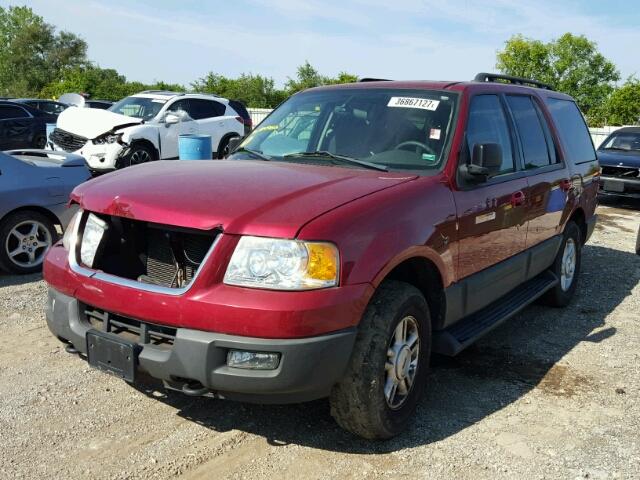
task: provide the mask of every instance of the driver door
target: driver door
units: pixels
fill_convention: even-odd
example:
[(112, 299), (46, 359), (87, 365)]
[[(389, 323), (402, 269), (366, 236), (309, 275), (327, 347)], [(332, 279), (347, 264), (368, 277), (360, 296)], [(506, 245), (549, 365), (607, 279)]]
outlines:
[(190, 107), (188, 99), (174, 101), (166, 110), (165, 115), (169, 113), (177, 115), (181, 120), (175, 124), (168, 124), (164, 123), (160, 125), (161, 151), (160, 155), (162, 159), (178, 159), (178, 140), (180, 135), (185, 134), (194, 134), (199, 133), (197, 124), (190, 115), (189, 107)]

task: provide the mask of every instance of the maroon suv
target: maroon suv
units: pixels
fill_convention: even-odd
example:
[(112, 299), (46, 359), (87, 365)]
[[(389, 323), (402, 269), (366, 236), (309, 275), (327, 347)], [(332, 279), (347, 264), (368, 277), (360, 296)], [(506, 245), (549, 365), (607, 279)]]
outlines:
[(366, 438), (387, 438), (400, 432), (408, 423), (422, 393), (432, 352), (454, 355), (539, 297), (551, 306), (566, 306), (577, 288), (581, 250), (594, 228), (599, 166), (583, 117), (572, 99), (535, 81), (480, 73), (473, 82), (371, 81), (312, 89), (292, 96), (254, 130), (226, 161), (162, 162), (138, 166), (98, 178), (77, 187), (71, 198), (81, 208), (63, 240), (49, 251), (43, 272), (50, 287), (46, 318), (52, 333), (68, 344), (67, 351), (85, 353), (90, 364), (133, 382), (140, 371), (163, 380), (166, 387), (190, 394), (265, 403), (300, 402), (329, 396), (332, 414), (341, 426)]

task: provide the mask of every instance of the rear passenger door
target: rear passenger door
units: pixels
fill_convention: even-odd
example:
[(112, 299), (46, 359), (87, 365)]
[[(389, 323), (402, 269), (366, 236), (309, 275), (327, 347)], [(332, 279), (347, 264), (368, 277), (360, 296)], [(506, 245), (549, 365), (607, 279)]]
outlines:
[(570, 176), (566, 166), (560, 159), (548, 122), (537, 99), (529, 95), (510, 95), (506, 98), (516, 129), (523, 171), (527, 174), (528, 190), (527, 237), (526, 244), (527, 248), (537, 245), (559, 233), (562, 216), (567, 204), (567, 196), (570, 190)]
[(454, 193), (459, 226), (458, 278), (468, 278), (468, 297), (467, 314), (477, 310), (503, 295), (523, 281), (524, 266), (517, 263), (518, 259), (509, 261), (525, 249), (526, 235), (526, 197), (527, 183), (523, 173), (517, 169), (517, 155), (514, 138), (502, 96), (494, 94), (478, 94), (471, 98), (466, 129), (466, 150), (460, 153), (461, 162), (469, 158), (475, 144), (498, 143), (502, 150), (502, 166), (499, 174), (484, 183), (465, 183), (459, 178), (459, 187)]
[(199, 126), (199, 131), (201, 134), (210, 135), (212, 140), (212, 153), (216, 152), (223, 136), (227, 133), (228, 129), (226, 126), (227, 120), (224, 116), (226, 111), (226, 106), (219, 102), (213, 100), (199, 99), (193, 98), (189, 100), (190, 104), (190, 108), (189, 113)]

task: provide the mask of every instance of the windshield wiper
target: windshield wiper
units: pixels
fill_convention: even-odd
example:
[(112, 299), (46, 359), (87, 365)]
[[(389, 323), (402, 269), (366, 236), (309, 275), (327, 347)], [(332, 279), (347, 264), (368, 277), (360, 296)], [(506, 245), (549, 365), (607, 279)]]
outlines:
[(254, 156), (262, 160), (266, 161), (270, 161), (271, 159), (272, 158), (264, 154), (260, 151), (249, 149), (244, 147), (240, 147), (231, 153), (242, 153), (244, 152)]
[(380, 171), (388, 171), (388, 167), (378, 164), (342, 155), (337, 155), (327, 151), (312, 151), (310, 152), (297, 152), (284, 155), (283, 158), (309, 157), (324, 158), (329, 158), (340, 162), (359, 165), (363, 167)]

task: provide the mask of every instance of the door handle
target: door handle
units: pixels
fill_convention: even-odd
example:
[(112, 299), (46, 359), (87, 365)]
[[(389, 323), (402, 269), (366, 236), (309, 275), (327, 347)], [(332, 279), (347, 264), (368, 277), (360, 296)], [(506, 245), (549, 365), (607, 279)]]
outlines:
[(517, 191), (512, 194), (511, 198), (511, 202), (510, 202), (513, 207), (522, 206), (525, 202), (525, 194), (521, 191)]

